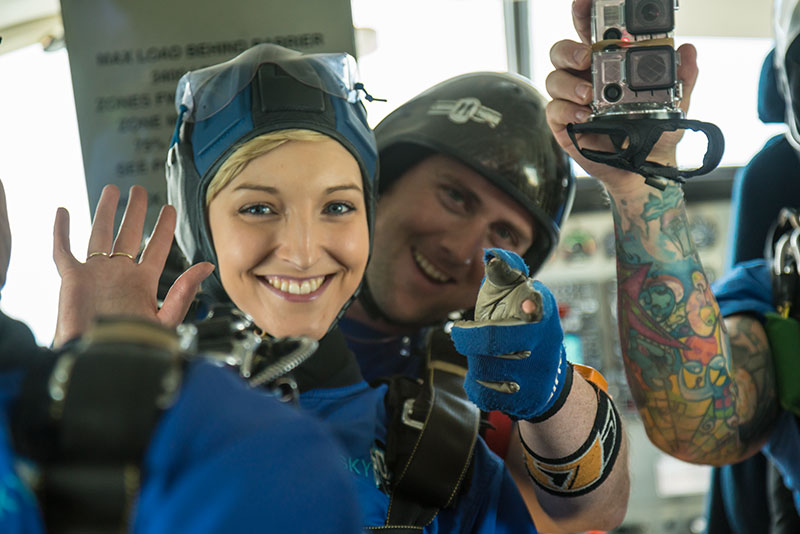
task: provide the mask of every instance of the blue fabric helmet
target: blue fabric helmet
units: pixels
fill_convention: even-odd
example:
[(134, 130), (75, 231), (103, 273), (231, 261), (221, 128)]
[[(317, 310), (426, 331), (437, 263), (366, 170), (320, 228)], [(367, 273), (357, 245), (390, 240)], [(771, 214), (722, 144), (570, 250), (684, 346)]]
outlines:
[[(363, 88), (358, 81), (355, 60), (347, 54), (304, 54), (271, 44), (259, 44), (229, 61), (185, 74), (179, 82), (176, 97), (178, 120), (167, 160), (168, 201), (176, 207), (178, 214), (176, 233), (177, 243), (189, 262), (209, 261), (218, 265), (206, 217), (205, 201), (208, 185), (224, 161), (247, 141), (270, 132), (298, 128), (320, 132), (338, 141), (354, 156), (362, 173), (371, 243), (377, 184), (377, 149), (374, 136), (367, 123), (365, 110), (359, 94)], [(216, 270), (204, 284), (204, 291), (217, 302), (229, 302)]]

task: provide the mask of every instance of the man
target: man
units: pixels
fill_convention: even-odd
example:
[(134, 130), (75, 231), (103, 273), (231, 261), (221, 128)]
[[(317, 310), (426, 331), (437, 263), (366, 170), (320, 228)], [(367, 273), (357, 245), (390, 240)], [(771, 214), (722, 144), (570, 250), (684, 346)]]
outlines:
[[(681, 187), (673, 184), (661, 191), (648, 187), (640, 176), (587, 161), (575, 151), (565, 129), (568, 123), (586, 121), (592, 94), (585, 75), (590, 66), (591, 49), (589, 36), (591, 0), (577, 0), (573, 5), (573, 19), (582, 43), (561, 40), (550, 52), (556, 70), (548, 76), (547, 88), (553, 98), (546, 115), (557, 140), (591, 175), (602, 181), (609, 194), (616, 228), (619, 287), (619, 323), (623, 356), (629, 384), (651, 441), (670, 455), (695, 463), (721, 465), (737, 462), (762, 449), (783, 474), (785, 486), (794, 491), (795, 506), (800, 508), (798, 480), (800, 473), (800, 434), (795, 414), (779, 409), (772, 350), (768, 336), (775, 322), (766, 315), (774, 310), (769, 271), (764, 261), (743, 264), (717, 284), (714, 298), (689, 233)], [(681, 46), (678, 76), (683, 82), (685, 111), (697, 77), (696, 50), (690, 45)], [(648, 160), (675, 166), (675, 146), (681, 134), (666, 134), (655, 147)], [(609, 150), (610, 140), (585, 134), (580, 141), (585, 148)], [(795, 1), (784, 13), (778, 5), (775, 12), (798, 28)], [(785, 55), (793, 38), (778, 48), (778, 66), (789, 57)], [(788, 92), (795, 82), (790, 72), (783, 91)], [(797, 309), (784, 309), (794, 316)]]
[[(375, 244), (361, 296), (340, 324), (367, 380), (398, 374), (416, 377), (426, 373), (427, 335), (455, 312), (473, 309), (484, 272), (484, 248), (503, 248), (520, 254), (534, 274), (557, 244), (560, 226), (568, 213), (575, 189), (567, 158), (555, 144), (544, 120), (544, 101), (525, 79), (510, 74), (474, 73), (447, 80), (412, 99), (384, 119), (375, 130), (380, 153), (381, 194), (376, 215)], [(573, 484), (570, 493), (537, 470), (535, 462), (522, 463), (523, 446), (540, 457), (563, 459), (576, 452), (592, 433), (599, 402), (592, 386), (575, 372), (573, 385), (560, 409), (542, 422), (518, 421), (519, 432), (510, 428), (512, 421), (493, 412), (488, 420), (505, 433), (487, 432), (486, 441), (504, 456), (539, 530), (546, 532), (614, 528), (621, 522), (628, 504), (627, 450), (621, 431), (618, 461), (607, 464), (601, 483), (589, 488)], [(478, 406), (487, 411), (498, 409), (497, 405)]]

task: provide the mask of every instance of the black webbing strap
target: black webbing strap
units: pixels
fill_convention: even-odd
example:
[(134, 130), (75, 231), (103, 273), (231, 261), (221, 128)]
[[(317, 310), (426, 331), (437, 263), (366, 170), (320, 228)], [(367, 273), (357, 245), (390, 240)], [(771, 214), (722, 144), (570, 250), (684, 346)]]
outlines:
[[(682, 184), (686, 178), (707, 174), (718, 166), (724, 152), (724, 137), (719, 127), (711, 123), (694, 120), (674, 118), (670, 119), (618, 118), (605, 117), (585, 123), (572, 123), (567, 125), (567, 132), (573, 144), (580, 153), (589, 160), (640, 174), (646, 178), (646, 183), (661, 190), (665, 188), (667, 179)], [(687, 129), (700, 132), (707, 137), (708, 146), (701, 166), (695, 169), (680, 169), (646, 160), (663, 133)], [(608, 134), (617, 152), (608, 152), (590, 149), (580, 146), (577, 134)]]
[(41, 481), (36, 493), (48, 532), (56, 534), (94, 534), (123, 533), (129, 530), (132, 507), (139, 490), (140, 472), (138, 464), (120, 465), (98, 464), (72, 464), (50, 464), (44, 467)]
[(466, 359), (457, 353), (448, 334), (436, 328), (429, 339), (426, 373), (416, 398), (397, 407), (403, 411), (398, 426), (396, 417), (389, 431), (415, 436), (411, 450), (404, 462), (400, 454), (394, 459), (389, 510), (385, 526), (370, 528), (396, 534), (418, 532), (433, 520), (440, 510), (452, 504), (468, 476), (472, 463), (472, 456), (479, 429), (480, 413), (477, 407), (468, 400), (463, 388)]
[(180, 344), (176, 334), (157, 325), (133, 320), (102, 321), (70, 348), (55, 356), (41, 372), (28, 373), (20, 399), (12, 413), (12, 429), (16, 451), (37, 463), (40, 473), (35, 489), (40, 502), (48, 532), (60, 534), (119, 532), (127, 532), (133, 502), (139, 490), (139, 469), (152, 433), (162, 413), (177, 395), (183, 372)]

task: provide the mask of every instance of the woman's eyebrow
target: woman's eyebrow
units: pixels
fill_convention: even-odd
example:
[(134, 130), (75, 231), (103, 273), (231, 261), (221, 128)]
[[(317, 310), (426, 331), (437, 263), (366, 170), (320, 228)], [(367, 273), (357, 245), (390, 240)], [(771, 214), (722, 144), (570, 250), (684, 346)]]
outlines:
[(339, 185), (330, 187), (325, 190), (326, 194), (330, 194), (338, 191), (345, 190), (354, 190), (359, 192), (363, 191), (361, 187), (355, 184), (345, 184), (343, 185)]
[(242, 190), (253, 190), (266, 192), (272, 194), (278, 194), (278, 189), (274, 187), (256, 184), (243, 183), (238, 185), (234, 189), (235, 191)]
[[(277, 194), (280, 192), (277, 188), (270, 186), (255, 184), (244, 183), (236, 186), (234, 190), (253, 190), (262, 191), (273, 194)], [(354, 190), (360, 192), (363, 190), (360, 186), (353, 184), (346, 184), (342, 185), (332, 186), (325, 190), (326, 195), (343, 190)]]

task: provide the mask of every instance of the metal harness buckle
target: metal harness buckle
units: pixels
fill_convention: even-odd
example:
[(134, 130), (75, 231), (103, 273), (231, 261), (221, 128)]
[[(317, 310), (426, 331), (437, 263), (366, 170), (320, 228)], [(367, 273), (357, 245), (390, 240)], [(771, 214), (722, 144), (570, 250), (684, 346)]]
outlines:
[(401, 419), (402, 423), (410, 427), (418, 430), (422, 430), (424, 426), (424, 422), (417, 420), (412, 418), (414, 408), (415, 398), (410, 398), (405, 400), (403, 404)]
[(800, 218), (795, 210), (788, 208), (782, 208), (776, 223), (772, 238), (773, 245), (771, 251), (772, 255), (770, 267), (773, 280), (773, 296), (774, 302), (780, 314), (784, 317), (788, 317), (796, 293), (798, 278), (800, 274)]

